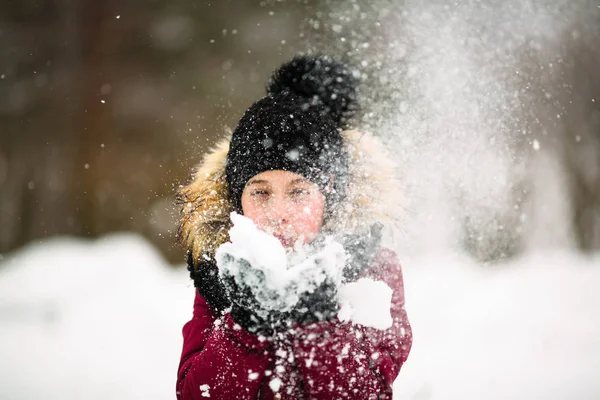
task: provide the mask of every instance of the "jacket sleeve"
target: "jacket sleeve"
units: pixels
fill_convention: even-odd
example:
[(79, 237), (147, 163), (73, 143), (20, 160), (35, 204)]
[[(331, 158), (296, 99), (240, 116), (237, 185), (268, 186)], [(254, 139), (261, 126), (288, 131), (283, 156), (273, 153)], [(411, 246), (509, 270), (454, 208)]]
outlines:
[(304, 389), (311, 399), (329, 399), (336, 398), (359, 399), (392, 399), (392, 385), (409, 354), (412, 343), (412, 333), (404, 307), (404, 292), (401, 269), (395, 254), (389, 250), (383, 250), (376, 257), (373, 267), (369, 269), (366, 276), (385, 281), (393, 290), (391, 313), (394, 324), (385, 331), (350, 323), (342, 323), (338, 320), (325, 321), (305, 326), (298, 326), (294, 350), (297, 364), (303, 380)]
[(210, 398), (255, 399), (268, 364), (268, 342), (243, 329), (227, 314), (221, 319), (217, 319), (214, 313), (202, 296), (196, 291), (193, 317), (183, 328), (183, 351), (178, 371), (177, 388), (177, 400), (192, 400)]

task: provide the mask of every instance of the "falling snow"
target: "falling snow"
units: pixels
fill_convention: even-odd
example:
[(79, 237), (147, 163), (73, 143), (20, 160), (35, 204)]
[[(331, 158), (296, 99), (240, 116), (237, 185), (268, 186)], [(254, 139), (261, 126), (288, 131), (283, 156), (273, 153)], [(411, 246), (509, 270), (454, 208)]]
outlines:
[(210, 397), (210, 393), (209, 392), (210, 386), (207, 384), (202, 384), (204, 385), (200, 385), (199, 389), (200, 389), (202, 397)]

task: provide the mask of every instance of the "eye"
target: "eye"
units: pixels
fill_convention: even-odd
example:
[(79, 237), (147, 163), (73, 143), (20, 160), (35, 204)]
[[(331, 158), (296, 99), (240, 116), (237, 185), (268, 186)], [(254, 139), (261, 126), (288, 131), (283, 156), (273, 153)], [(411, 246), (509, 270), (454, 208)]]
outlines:
[(295, 189), (294, 189), (289, 193), (293, 196), (298, 196), (309, 195), (310, 193), (309, 189), (297, 188)]
[(250, 193), (252, 197), (253, 196), (257, 196), (261, 197), (264, 196), (268, 196), (269, 194), (266, 190), (260, 189), (255, 189)]

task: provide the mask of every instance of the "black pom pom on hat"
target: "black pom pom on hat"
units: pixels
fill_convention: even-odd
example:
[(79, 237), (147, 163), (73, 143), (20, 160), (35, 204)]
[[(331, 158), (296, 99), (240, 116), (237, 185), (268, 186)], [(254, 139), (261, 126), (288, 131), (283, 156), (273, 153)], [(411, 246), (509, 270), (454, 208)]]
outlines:
[(317, 184), (320, 188), (325, 189), (333, 183), (333, 190), (328, 193), (328, 203), (338, 200), (344, 195), (348, 168), (348, 160), (341, 133), (358, 108), (357, 100), (358, 80), (346, 65), (327, 56), (298, 56), (279, 67), (272, 75), (267, 87), (267, 95), (248, 108), (233, 133), (227, 158), (226, 175), (232, 203), (237, 211), (241, 212), (241, 198), (245, 185), (253, 176), (268, 170), (284, 170), (297, 173)]
[(290, 91), (322, 104), (326, 113), (341, 127), (353, 116), (358, 107), (357, 98), (358, 80), (344, 64), (338, 62), (327, 56), (315, 57), (299, 56), (284, 64), (273, 73), (267, 88), (267, 93), (271, 95)]

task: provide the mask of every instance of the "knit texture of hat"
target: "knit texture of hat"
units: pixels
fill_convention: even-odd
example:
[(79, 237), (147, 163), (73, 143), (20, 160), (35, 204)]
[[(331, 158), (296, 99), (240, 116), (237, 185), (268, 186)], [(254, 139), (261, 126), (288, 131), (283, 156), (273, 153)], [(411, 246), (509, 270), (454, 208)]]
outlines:
[(356, 97), (358, 81), (345, 65), (326, 56), (315, 57), (299, 56), (283, 65), (273, 73), (267, 88), (267, 95), (253, 104), (244, 114), (233, 133), (227, 158), (226, 173), (232, 204), (237, 210), (241, 210), (241, 196), (247, 182), (254, 176), (267, 170), (283, 170), (296, 173), (310, 180), (323, 189), (334, 183), (328, 199), (344, 197), (348, 168), (348, 159), (340, 132), (357, 109)]

